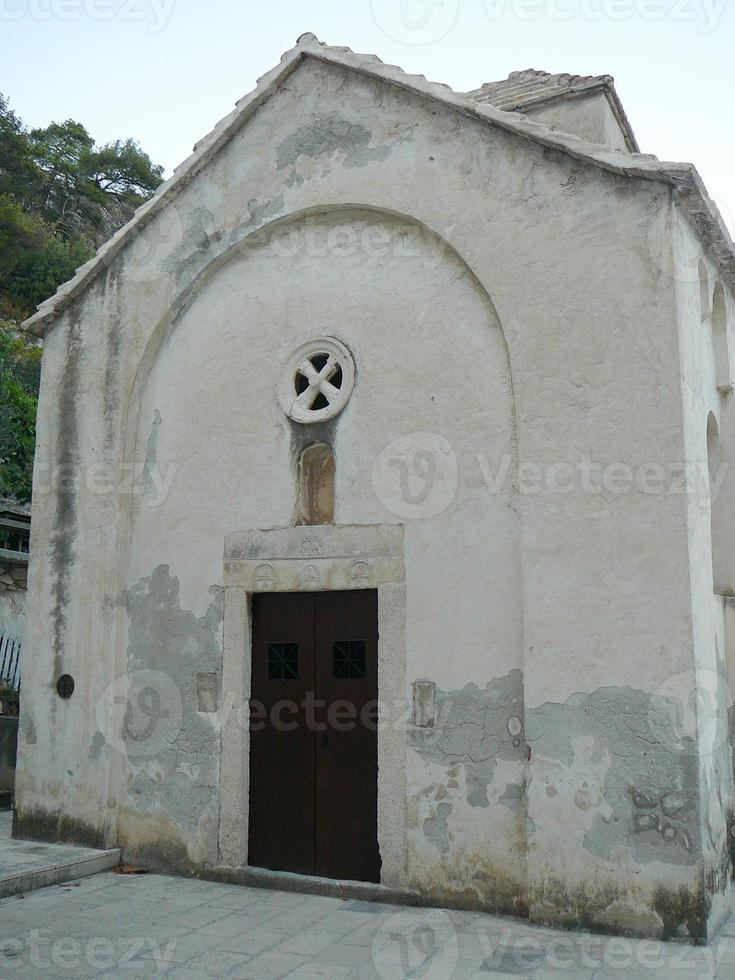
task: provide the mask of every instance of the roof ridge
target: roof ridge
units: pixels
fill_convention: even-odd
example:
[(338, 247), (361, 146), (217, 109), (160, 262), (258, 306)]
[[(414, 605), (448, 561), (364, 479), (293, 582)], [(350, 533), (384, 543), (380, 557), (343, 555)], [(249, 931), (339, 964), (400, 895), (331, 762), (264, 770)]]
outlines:
[(617, 174), (633, 178), (662, 181), (676, 187), (704, 239), (712, 248), (718, 262), (735, 289), (735, 248), (720, 213), (709, 197), (700, 176), (692, 164), (661, 162), (649, 155), (620, 153), (572, 135), (551, 130), (547, 125), (518, 113), (505, 111), (468, 93), (454, 92), (447, 84), (430, 82), (422, 75), (412, 75), (395, 66), (385, 64), (374, 54), (357, 54), (347, 47), (332, 47), (322, 42), (311, 32), (299, 37), (295, 46), (283, 54), (278, 64), (258, 79), (255, 88), (236, 103), (234, 110), (217, 123), (210, 133), (196, 144), (193, 152), (134, 214), (130, 221), (105, 243), (91, 260), (80, 267), (74, 276), (45, 301), (22, 327), (42, 337), (53, 319), (64, 311), (114, 259), (129, 239), (139, 232), (177, 193), (191, 181), (307, 56), (359, 73), (376, 77), (517, 135)]

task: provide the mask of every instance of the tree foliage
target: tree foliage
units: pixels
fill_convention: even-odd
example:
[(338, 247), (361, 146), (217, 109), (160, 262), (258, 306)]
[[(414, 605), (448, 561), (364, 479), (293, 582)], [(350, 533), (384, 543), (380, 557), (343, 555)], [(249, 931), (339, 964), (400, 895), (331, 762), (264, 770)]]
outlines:
[(130, 219), (135, 211), (162, 182), (162, 168), (153, 164), (135, 141), (129, 139), (98, 146), (82, 124), (71, 120), (28, 131), (10, 107), (7, 100), (0, 92), (0, 495), (27, 500), (30, 496), (40, 364), (40, 347), (18, 331), (19, 324), (81, 266), (107, 238)]
[(21, 343), (28, 343), (13, 337), (9, 330), (3, 329), (0, 333), (0, 418), (0, 497), (13, 497), (26, 502), (31, 496), (37, 402), (37, 373), (32, 369), (37, 365), (40, 369), (40, 346), (8, 358), (6, 348), (12, 346), (14, 341)]

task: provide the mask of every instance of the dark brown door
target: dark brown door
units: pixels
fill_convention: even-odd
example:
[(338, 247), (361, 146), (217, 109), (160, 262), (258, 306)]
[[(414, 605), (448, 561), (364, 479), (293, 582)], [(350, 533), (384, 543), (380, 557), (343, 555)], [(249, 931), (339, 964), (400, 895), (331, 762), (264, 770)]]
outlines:
[(316, 744), (306, 720), (307, 691), (312, 688), (315, 668), (313, 595), (304, 593), (256, 594), (253, 598), (253, 646), (251, 714), (249, 845), (248, 860), (251, 865), (279, 870), (300, 870), (313, 875), (315, 866), (314, 785)]
[(377, 595), (373, 589), (341, 592), (259, 594), (253, 597), (253, 640), (250, 771), (249, 865), (342, 879), (380, 881), (380, 861), (377, 840)]

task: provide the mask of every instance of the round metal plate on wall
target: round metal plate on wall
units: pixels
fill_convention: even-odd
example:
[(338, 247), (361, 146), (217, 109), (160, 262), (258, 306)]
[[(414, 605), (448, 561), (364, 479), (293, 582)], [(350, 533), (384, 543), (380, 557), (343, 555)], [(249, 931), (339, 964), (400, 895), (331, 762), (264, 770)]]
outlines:
[(323, 422), (335, 417), (344, 409), (352, 393), (355, 377), (354, 360), (349, 350), (338, 340), (327, 336), (306, 342), (294, 351), (282, 373), (277, 392), (280, 405), (285, 414), (294, 421), (305, 424)]
[(57, 694), (63, 699), (69, 699), (73, 694), (75, 687), (73, 676), (65, 674), (60, 676), (56, 685)]

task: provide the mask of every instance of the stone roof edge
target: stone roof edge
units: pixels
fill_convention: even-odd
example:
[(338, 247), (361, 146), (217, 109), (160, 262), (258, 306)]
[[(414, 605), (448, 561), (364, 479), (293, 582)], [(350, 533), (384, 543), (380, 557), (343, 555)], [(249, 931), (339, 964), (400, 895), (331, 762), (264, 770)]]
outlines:
[(408, 74), (398, 67), (387, 65), (374, 55), (356, 54), (346, 47), (331, 47), (321, 42), (312, 34), (303, 34), (273, 69), (258, 79), (254, 90), (237, 102), (234, 110), (220, 121), (208, 135), (195, 144), (194, 151), (135, 213), (132, 219), (101, 247), (93, 258), (86, 263), (24, 322), (23, 328), (42, 338), (53, 322), (113, 261), (130, 238), (136, 234), (208, 164), (239, 129), (307, 56), (357, 73), (379, 78), (422, 97), (444, 104), (474, 118), (491, 123), (501, 129), (620, 175), (668, 183), (678, 191), (704, 241), (712, 250), (731, 286), (735, 289), (735, 247), (722, 218), (693, 164), (661, 162), (647, 155), (621, 154), (571, 135), (553, 131), (542, 123), (533, 121), (518, 113), (504, 111), (453, 91), (447, 84), (428, 82), (424, 76)]
[(607, 80), (604, 85), (604, 90), (612, 111), (623, 132), (628, 150), (632, 153), (636, 154), (640, 153), (640, 148), (634, 131), (622, 102), (619, 97), (612, 76), (607, 76)]

